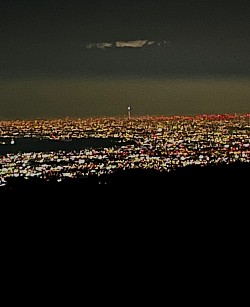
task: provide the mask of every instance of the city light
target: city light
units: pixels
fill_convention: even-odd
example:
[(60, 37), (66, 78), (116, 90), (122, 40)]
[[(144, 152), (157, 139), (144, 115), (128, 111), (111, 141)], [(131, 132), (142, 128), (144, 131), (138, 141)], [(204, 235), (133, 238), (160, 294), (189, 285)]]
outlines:
[[(179, 167), (184, 167), (190, 165), (198, 165), (203, 166), (224, 163), (228, 164), (236, 161), (245, 162), (250, 162), (250, 137), (249, 114), (243, 115), (212, 115), (192, 116), (131, 117), (129, 122), (126, 118), (118, 118), (114, 117), (106, 118), (70, 119), (71, 118), (48, 120), (18, 121), (4, 121), (0, 122), (0, 185), (4, 185), (6, 177), (18, 177), (31, 178), (36, 177), (48, 179), (53, 176), (61, 180), (65, 178), (75, 178), (81, 176), (85, 176), (109, 174), (119, 169), (154, 169), (160, 171), (170, 171)], [(43, 151), (39, 152), (23, 150), (16, 153), (11, 152), (3, 154), (1, 152), (8, 144), (14, 149), (20, 139), (30, 139), (62, 141), (68, 144), (70, 140), (81, 139), (83, 143), (82, 150), (73, 150)], [(90, 138), (95, 139), (112, 140), (112, 146), (108, 145), (88, 147), (84, 146), (84, 140)]]

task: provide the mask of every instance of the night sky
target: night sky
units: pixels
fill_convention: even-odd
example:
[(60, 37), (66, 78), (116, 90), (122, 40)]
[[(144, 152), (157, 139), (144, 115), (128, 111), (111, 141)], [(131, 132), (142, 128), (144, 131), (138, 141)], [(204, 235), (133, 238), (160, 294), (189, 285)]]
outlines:
[(0, 119), (39, 118), (72, 116), (77, 117), (125, 115), (128, 104), (132, 106), (132, 115), (158, 115), (250, 112), (250, 1), (232, 1), (172, 0), (132, 1), (40, 0), (0, 0)]

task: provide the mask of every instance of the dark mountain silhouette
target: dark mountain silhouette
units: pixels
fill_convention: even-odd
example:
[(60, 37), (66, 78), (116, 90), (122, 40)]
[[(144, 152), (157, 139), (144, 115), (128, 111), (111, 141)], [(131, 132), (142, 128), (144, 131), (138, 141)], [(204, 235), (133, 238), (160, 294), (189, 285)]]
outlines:
[(118, 170), (112, 174), (98, 177), (92, 176), (88, 178), (64, 179), (59, 183), (56, 177), (45, 180), (36, 178), (27, 180), (22, 178), (7, 178), (7, 185), (0, 189), (1, 193), (9, 194), (26, 193), (27, 195), (37, 193), (37, 195), (47, 193), (51, 193), (59, 195), (69, 195), (69, 193), (76, 193), (88, 195), (91, 190), (111, 190), (119, 192), (131, 194), (131, 191), (141, 195), (155, 193), (166, 195), (177, 192), (179, 197), (183, 197), (183, 191), (189, 195), (194, 194), (205, 193), (208, 195), (224, 192), (226, 196), (236, 191), (244, 194), (247, 190), (248, 180), (250, 172), (250, 163), (233, 163), (228, 165), (224, 164), (204, 167), (198, 166), (189, 166), (170, 172), (161, 172), (154, 170), (135, 169), (125, 170)]

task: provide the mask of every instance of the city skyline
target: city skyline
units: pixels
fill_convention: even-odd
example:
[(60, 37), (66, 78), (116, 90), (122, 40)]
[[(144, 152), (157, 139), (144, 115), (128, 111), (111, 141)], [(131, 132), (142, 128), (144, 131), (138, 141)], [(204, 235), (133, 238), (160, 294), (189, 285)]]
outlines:
[(21, 177), (26, 179), (35, 177), (42, 178), (56, 178), (60, 183), (62, 179), (111, 174), (119, 170), (144, 169), (149, 169), (161, 172), (168, 172), (188, 166), (207, 166), (237, 163), (249, 163), (250, 153), (249, 123), (250, 115), (207, 115), (191, 117), (184, 116), (162, 117), (136, 117), (130, 118), (129, 113), (126, 117), (120, 118), (115, 117), (90, 119), (68, 119), (21, 121), (10, 121), (0, 122), (1, 126), (0, 146), (1, 166), (0, 178)]

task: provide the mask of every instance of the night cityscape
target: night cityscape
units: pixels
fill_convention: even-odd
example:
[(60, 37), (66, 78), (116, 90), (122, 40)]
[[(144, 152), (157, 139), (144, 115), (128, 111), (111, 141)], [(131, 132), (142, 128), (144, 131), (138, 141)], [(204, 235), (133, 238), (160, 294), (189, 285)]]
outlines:
[(250, 2), (245, 0), (231, 1), (220, 1), (146, 0), (127, 2), (122, 1), (76, 0), (69, 1), (63, 0), (0, 0), (1, 48), (0, 75), (0, 190), (11, 191), (17, 187), (21, 191), (32, 191), (40, 185), (55, 191), (58, 187), (66, 191), (67, 185), (76, 185), (87, 193), (87, 186), (120, 186), (125, 194), (125, 186), (136, 187), (140, 186), (157, 187), (178, 187), (179, 193), (191, 182), (190, 194), (199, 182), (210, 191), (214, 191), (225, 182), (234, 190), (234, 186), (246, 183), (245, 177), (249, 176), (250, 154), (250, 39)]
[[(4, 285), (10, 302), (20, 293), (26, 300), (54, 295), (61, 284), (70, 292), (72, 284), (76, 293), (85, 294), (85, 288), (92, 290), (92, 300), (100, 296), (96, 289), (122, 281), (135, 281), (137, 291), (138, 281), (145, 280), (151, 287), (169, 285), (174, 291), (175, 301), (181, 299), (204, 300), (234, 298), (233, 294), (237, 294), (237, 303), (243, 300), (247, 284), (242, 277), (249, 265), (247, 247), (249, 227), (250, 135), (250, 0), (107, 0), (0, 0), (0, 183), (2, 268)], [(111, 298), (120, 296), (109, 291), (105, 293)]]
[[(9, 178), (21, 177), (25, 179), (39, 178), (46, 181), (55, 180), (59, 183), (68, 178), (88, 178), (92, 176), (100, 178), (104, 175), (112, 174), (118, 170), (129, 170), (134, 169), (155, 170), (159, 172), (171, 172), (179, 168), (198, 164), (201, 167), (239, 162), (250, 163), (250, 114), (236, 115), (225, 115), (213, 115), (156, 117), (122, 117), (75, 119), (32, 120), (28, 121), (21, 120), (0, 122), (0, 183), (2, 187), (6, 186)], [(29, 149), (30, 141), (34, 150)], [(108, 183), (100, 180), (99, 184)]]

